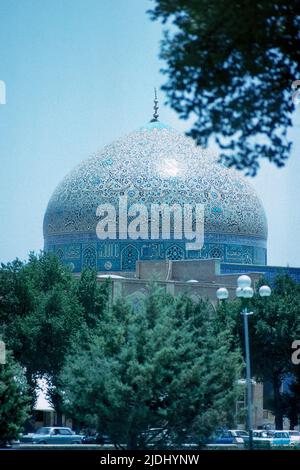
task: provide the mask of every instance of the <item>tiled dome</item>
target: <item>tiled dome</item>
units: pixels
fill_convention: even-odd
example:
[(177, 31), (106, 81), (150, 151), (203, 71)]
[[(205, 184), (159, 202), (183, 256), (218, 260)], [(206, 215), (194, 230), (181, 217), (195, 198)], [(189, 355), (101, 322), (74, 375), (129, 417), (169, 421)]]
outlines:
[[(196, 146), (193, 141), (159, 122), (153, 122), (108, 145), (101, 151), (85, 160), (66, 176), (53, 193), (48, 205), (44, 220), (45, 250), (55, 252), (77, 272), (85, 265), (97, 268), (98, 271), (134, 271), (136, 259), (153, 259), (218, 258), (233, 263), (266, 264), (267, 221), (263, 207), (252, 186), (235, 170), (226, 168), (217, 162), (216, 157), (209, 152)], [(120, 196), (128, 196), (128, 207), (135, 203), (142, 203), (149, 207), (152, 203), (163, 204), (189, 204), (203, 203), (205, 208), (205, 243), (200, 251), (185, 251), (185, 240), (164, 239), (134, 240), (120, 240), (118, 234), (115, 240), (98, 240), (96, 233), (96, 226), (99, 219), (95, 213), (99, 204), (110, 203), (117, 207)]]

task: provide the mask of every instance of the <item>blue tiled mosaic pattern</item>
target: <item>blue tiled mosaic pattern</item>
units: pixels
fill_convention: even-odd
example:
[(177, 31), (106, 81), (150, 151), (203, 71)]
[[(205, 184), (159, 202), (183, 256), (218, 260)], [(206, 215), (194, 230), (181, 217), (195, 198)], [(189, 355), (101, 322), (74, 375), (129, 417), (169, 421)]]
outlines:
[[(254, 190), (245, 178), (233, 169), (228, 169), (217, 162), (217, 157), (208, 151), (195, 146), (193, 141), (161, 123), (151, 123), (106, 147), (101, 151), (85, 160), (66, 176), (53, 193), (48, 205), (44, 219), (44, 228), (45, 250), (56, 252), (63, 261), (71, 265), (74, 272), (80, 272), (84, 266), (95, 267), (100, 271), (134, 271), (136, 260), (159, 259), (184, 259), (219, 258), (227, 263), (236, 263), (262, 265), (266, 264), (266, 256), (267, 224), (264, 209)], [(129, 206), (135, 203), (143, 203), (150, 210), (151, 204), (205, 204), (205, 244), (201, 250), (186, 251), (186, 240), (169, 239), (145, 240), (119, 240), (117, 231), (117, 239), (101, 241), (96, 237), (96, 226), (99, 219), (96, 215), (96, 209), (99, 204), (110, 203), (117, 209), (120, 196), (127, 196)], [(145, 220), (145, 224), (149, 224), (149, 220)]]
[(258, 272), (262, 273), (269, 283), (272, 284), (278, 275), (283, 275), (287, 274), (296, 282), (300, 283), (300, 268), (283, 267), (269, 266), (253, 265), (249, 266), (250, 265), (237, 264), (221, 263), (220, 269), (222, 274), (235, 274), (251, 272)]

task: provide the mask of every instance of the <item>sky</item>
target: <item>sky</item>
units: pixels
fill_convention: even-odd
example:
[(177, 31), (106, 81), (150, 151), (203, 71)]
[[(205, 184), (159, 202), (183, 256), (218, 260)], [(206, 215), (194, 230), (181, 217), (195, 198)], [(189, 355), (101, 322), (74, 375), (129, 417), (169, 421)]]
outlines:
[[(42, 222), (49, 198), (59, 182), (75, 165), (105, 145), (148, 122), (152, 114), (154, 85), (159, 88), (166, 79), (160, 72), (164, 64), (159, 58), (159, 44), (162, 37), (162, 25), (151, 21), (146, 13), (153, 3), (148, 0), (0, 0), (0, 79), (6, 84), (6, 104), (0, 104), (0, 262), (8, 262), (15, 258), (26, 259), (30, 251), (38, 251), (43, 248)], [(294, 145), (291, 157), (283, 170), (265, 162), (257, 177), (250, 180), (264, 204), (269, 224), (268, 264), (282, 266), (300, 266), (300, 104), (294, 115), (294, 126), (290, 134)], [(188, 130), (188, 123), (181, 121), (166, 104), (163, 92), (159, 91), (161, 120), (182, 132)]]

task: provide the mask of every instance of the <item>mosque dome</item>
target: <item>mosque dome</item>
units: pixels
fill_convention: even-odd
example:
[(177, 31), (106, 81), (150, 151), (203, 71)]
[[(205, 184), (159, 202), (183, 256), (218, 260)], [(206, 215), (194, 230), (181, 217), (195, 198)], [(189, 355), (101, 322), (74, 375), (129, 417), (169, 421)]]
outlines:
[[(196, 146), (193, 140), (155, 120), (147, 125), (114, 142), (88, 158), (71, 171), (56, 188), (48, 204), (44, 219), (45, 251), (55, 252), (66, 263), (70, 264), (74, 272), (80, 272), (85, 265), (100, 272), (119, 272), (134, 271), (137, 260), (187, 259), (218, 258), (227, 263), (255, 264), (266, 265), (267, 222), (262, 203), (249, 182), (235, 170), (224, 167), (213, 154)], [(199, 204), (204, 206), (204, 243), (201, 249), (188, 250), (185, 238), (175, 239), (171, 229), (169, 238), (163, 237), (160, 230), (158, 237), (129, 237), (121, 231), (117, 211), (115, 236), (100, 240), (96, 230), (100, 219), (96, 209), (101, 205), (108, 204), (117, 208), (120, 203), (120, 197), (127, 201), (127, 209), (134, 204), (142, 204), (149, 209), (149, 216), (141, 219), (143, 224), (149, 228), (151, 223), (151, 205), (164, 204), (171, 207), (175, 204), (195, 206)]]

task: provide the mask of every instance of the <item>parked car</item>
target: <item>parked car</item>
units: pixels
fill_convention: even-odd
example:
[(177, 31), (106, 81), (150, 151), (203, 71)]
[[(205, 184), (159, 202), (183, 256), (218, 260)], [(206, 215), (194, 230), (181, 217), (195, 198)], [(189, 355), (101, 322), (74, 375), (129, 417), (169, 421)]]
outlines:
[[(253, 443), (253, 447), (256, 448), (270, 448), (271, 446), (271, 441), (269, 436), (268, 435), (268, 431), (264, 430), (253, 430), (252, 433)], [(244, 440), (244, 447), (248, 448), (249, 446), (249, 436), (247, 436)]]
[(112, 444), (110, 437), (108, 435), (99, 433), (96, 433), (92, 435), (85, 435), (82, 439), (82, 443), (85, 444), (97, 444), (101, 445)]
[(279, 431), (275, 430), (277, 431), (268, 431), (268, 437), (270, 437), (271, 441), (271, 447), (282, 446), (287, 446), (291, 445), (291, 440), (290, 436), (289, 431)]
[[(271, 448), (276, 447), (289, 446), (291, 442), (290, 436), (288, 431), (266, 430), (253, 430), (253, 448)], [(249, 436), (245, 440), (245, 447), (249, 447)]]
[(252, 432), (253, 438), (260, 439), (267, 439), (268, 437), (268, 431), (266, 430), (253, 430)]
[(32, 435), (32, 443), (35, 444), (81, 444), (83, 436), (74, 433), (70, 428), (66, 427), (40, 427), (36, 433)]
[(290, 440), (291, 440), (290, 445), (293, 446), (300, 446), (300, 432), (298, 431), (294, 431), (294, 430), (292, 431), (287, 431), (289, 432)]
[(209, 444), (230, 445), (243, 446), (244, 442), (244, 439), (248, 437), (248, 433), (246, 431), (242, 430), (223, 430), (218, 432), (217, 432), (215, 437), (209, 441)]
[(21, 433), (20, 436), (20, 443), (32, 443), (33, 437), (33, 435), (36, 433), (29, 433), (25, 434)]
[(248, 432), (244, 430), (229, 430), (229, 431), (233, 437), (237, 439), (238, 437), (238, 441), (239, 443), (241, 442), (240, 439), (242, 439), (244, 443), (244, 439), (248, 437)]

